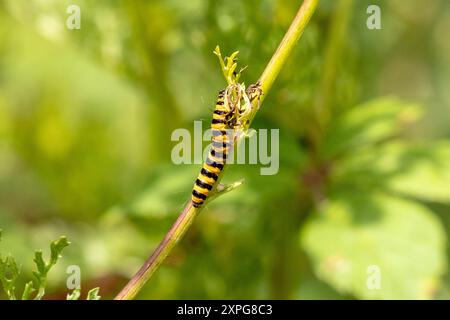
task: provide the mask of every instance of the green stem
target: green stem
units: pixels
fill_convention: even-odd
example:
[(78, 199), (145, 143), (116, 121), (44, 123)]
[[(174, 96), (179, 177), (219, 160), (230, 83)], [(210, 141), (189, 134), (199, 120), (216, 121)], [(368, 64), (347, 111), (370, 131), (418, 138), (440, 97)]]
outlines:
[[(189, 228), (195, 218), (201, 210), (192, 206), (192, 202), (190, 200), (169, 231), (159, 245), (134, 276), (115, 298), (117, 300), (128, 300), (134, 298), (168, 255), (176, 244), (184, 235)], [(261, 98), (259, 104), (267, 94), (285, 62), (289, 56), (295, 44), (303, 32), (314, 11), (315, 7), (317, 6), (318, 0), (304, 0), (290, 27), (281, 42), (278, 48), (268, 64), (259, 80), (264, 94)]]

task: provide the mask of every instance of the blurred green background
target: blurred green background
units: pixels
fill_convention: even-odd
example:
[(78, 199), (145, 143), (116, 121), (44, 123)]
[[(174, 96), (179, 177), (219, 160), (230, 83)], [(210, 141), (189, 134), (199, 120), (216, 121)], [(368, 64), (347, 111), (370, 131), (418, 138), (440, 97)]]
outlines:
[[(138, 297), (142, 299), (238, 299), (242, 298), (331, 299), (450, 299), (449, 253), (450, 217), (450, 41), (450, 3), (445, 0), (375, 1), (321, 0), (314, 16), (255, 119), (254, 128), (280, 128), (280, 171), (274, 176), (259, 176), (260, 165), (230, 165), (223, 181), (245, 178), (245, 185), (210, 204)], [(277, 46), (302, 1), (298, 0), (228, 1), (184, 0), (151, 1), (0, 0), (0, 227), (3, 231), (0, 253), (16, 256), (26, 279), (31, 275), (33, 250), (47, 249), (50, 241), (66, 234), (72, 243), (50, 275), (47, 298), (65, 298), (68, 265), (80, 265), (83, 291), (98, 285), (103, 298), (113, 298), (164, 235), (187, 200), (200, 165), (173, 165), (169, 157), (174, 144), (169, 137), (174, 128), (192, 129), (194, 120), (204, 120), (204, 128), (208, 127), (216, 93), (225, 86), (213, 49), (219, 43), (224, 54), (239, 49), (241, 66), (247, 66), (242, 79), (248, 84), (256, 81)], [(368, 30), (366, 8), (371, 4), (380, 5), (382, 30)], [(81, 30), (66, 29), (67, 8), (72, 3), (81, 7)], [(377, 266), (381, 274), (381, 289), (368, 289), (370, 266)]]

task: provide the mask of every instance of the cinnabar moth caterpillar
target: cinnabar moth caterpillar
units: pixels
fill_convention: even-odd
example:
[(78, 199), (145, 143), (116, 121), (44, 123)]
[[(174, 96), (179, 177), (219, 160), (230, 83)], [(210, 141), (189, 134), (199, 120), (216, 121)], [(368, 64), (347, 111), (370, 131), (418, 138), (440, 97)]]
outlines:
[[(212, 144), (207, 158), (196, 180), (192, 193), (192, 202), (194, 207), (199, 208), (203, 204), (214, 187), (225, 164), (231, 148), (234, 142), (233, 134), (228, 135), (228, 129), (235, 129), (236, 126), (242, 125), (240, 117), (246, 110), (241, 110), (235, 105), (239, 105), (239, 101), (242, 97), (242, 91), (238, 91), (242, 88), (239, 85), (235, 86), (230, 86), (226, 89), (219, 92), (211, 124), (212, 140)], [(258, 99), (258, 109), (259, 107), (259, 100), (262, 93), (261, 85), (258, 83), (250, 85), (244, 93), (245, 96), (251, 103), (254, 99)], [(234, 101), (229, 101), (229, 90), (238, 89), (237, 96)]]
[(227, 129), (230, 128), (229, 123), (233, 115), (233, 111), (225, 101), (225, 90), (219, 91), (219, 93), (215, 108), (211, 125), (212, 135), (212, 143), (210, 151), (206, 160), (196, 180), (192, 193), (192, 202), (194, 207), (200, 207), (204, 202), (213, 188), (226, 162), (231, 142), (227, 134)]

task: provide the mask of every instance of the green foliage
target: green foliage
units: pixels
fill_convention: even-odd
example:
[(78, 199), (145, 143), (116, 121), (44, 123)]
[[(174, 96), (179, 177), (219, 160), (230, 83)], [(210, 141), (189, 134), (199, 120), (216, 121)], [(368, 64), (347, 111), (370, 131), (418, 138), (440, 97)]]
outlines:
[[(39, 301), (44, 295), (47, 281), (47, 277), (48, 273), (52, 267), (56, 264), (61, 255), (62, 250), (70, 244), (63, 235), (60, 239), (53, 241), (50, 245), (50, 259), (47, 261), (43, 260), (42, 251), (36, 251), (35, 254), (34, 261), (36, 265), (37, 270), (33, 272), (35, 278), (34, 289), (38, 291), (34, 299)], [(32, 288), (31, 291), (35, 291)]]
[(236, 72), (237, 64), (237, 57), (239, 53), (239, 51), (237, 51), (233, 52), (230, 56), (225, 56), (227, 57), (223, 58), (220, 50), (220, 48), (217, 44), (214, 51), (214, 54), (218, 57), (222, 72), (229, 86), (230, 85), (237, 84), (243, 70), (242, 68), (239, 72)]
[[(0, 254), (0, 281), (2, 285), (3, 289), (7, 296), (11, 300), (16, 300), (15, 289), (15, 284), (20, 272), (18, 267), (13, 257), (9, 255), (4, 258)], [(0, 228), (0, 242), (2, 238), (2, 231)]]
[(391, 159), (398, 165), (403, 162), (405, 170), (398, 169), (399, 174), (389, 180), (388, 188), (405, 195), (417, 198), (425, 201), (434, 202), (450, 203), (450, 145), (449, 141), (439, 141), (433, 143), (414, 145), (405, 144), (397, 146), (393, 146), (393, 150), (389, 150)]
[[(64, 235), (50, 244), (50, 256), (47, 262), (43, 257), (42, 251), (39, 250), (35, 252), (34, 261), (37, 270), (32, 272), (34, 277), (33, 281), (26, 282), (21, 298), (23, 300), (29, 300), (33, 298), (35, 300), (40, 300), (44, 297), (47, 283), (47, 277), (49, 272), (57, 263), (64, 248), (70, 245), (70, 243)], [(2, 285), (4, 291), (10, 300), (16, 300), (16, 284), (19, 278), (21, 272), (14, 258), (9, 255), (3, 259), (0, 254), (0, 282)], [(87, 300), (98, 300), (101, 298), (98, 294), (100, 288), (94, 288), (89, 291), (87, 295)], [(80, 290), (76, 288), (73, 292), (67, 295), (67, 300), (77, 300), (80, 296)], [(2, 231), (0, 228), (0, 240), (1, 242)], [(30, 295), (34, 292), (36, 292), (34, 298)]]
[[(10, 300), (16, 300), (15, 289), (15, 284), (20, 272), (18, 267), (13, 257), (9, 255), (4, 258), (0, 254), (0, 280), (4, 290)], [(0, 230), (0, 242), (1, 240), (1, 236), (2, 230)]]
[(448, 141), (438, 141), (430, 143), (408, 143), (404, 141), (393, 141), (370, 149), (355, 153), (340, 164), (336, 171), (336, 179), (340, 179), (346, 183), (379, 187), (403, 195), (431, 202), (450, 203), (450, 162), (450, 145)]
[(0, 257), (0, 279), (4, 290), (8, 297), (12, 300), (16, 300), (15, 289), (15, 283), (19, 275), (19, 270), (15, 261), (11, 256), (7, 256), (6, 258), (2, 259)]
[(30, 281), (26, 283), (25, 286), (22, 296), (22, 300), (29, 300), (31, 299), (31, 295), (35, 290), (33, 286), (33, 282), (31, 281)]
[[(367, 299), (431, 299), (441, 287), (441, 278), (446, 269), (446, 235), (434, 213), (417, 200), (448, 203), (449, 199), (450, 167), (450, 149), (447, 141), (430, 143), (410, 142), (402, 138), (402, 133), (417, 120), (423, 110), (418, 106), (405, 103), (397, 99), (386, 98), (376, 100), (350, 110), (335, 120), (324, 145), (325, 155), (329, 157), (332, 166), (327, 197), (302, 229), (301, 244), (310, 257), (317, 275), (340, 292)], [(371, 288), (369, 284), (371, 266), (375, 266), (380, 272), (380, 288)], [(408, 200), (399, 197), (408, 196)]]
[(80, 298), (81, 294), (81, 290), (78, 288), (76, 289), (74, 289), (71, 293), (67, 294), (67, 296), (66, 300), (78, 300)]
[[(36, 267), (36, 271), (33, 271), (34, 281), (27, 282), (23, 291), (22, 300), (27, 300), (31, 298), (31, 294), (35, 291), (37, 292), (34, 298), (36, 300), (42, 299), (45, 293), (46, 284), (47, 280), (47, 276), (50, 270), (58, 261), (61, 256), (62, 250), (70, 244), (64, 236), (50, 243), (50, 259), (47, 261), (43, 260), (42, 251), (36, 251), (35, 254), (34, 260)], [(9, 255), (3, 259), (0, 255), (0, 279), (3, 289), (10, 300), (16, 300), (15, 286), (20, 274), (20, 270), (13, 257)], [(0, 241), (1, 239), (1, 231), (0, 233)]]
[(99, 288), (94, 288), (90, 290), (87, 295), (87, 300), (100, 300), (101, 297), (100, 297), (98, 293), (99, 293)]
[[(94, 288), (90, 290), (89, 291), (87, 294), (86, 300), (100, 300), (101, 297), (98, 295), (99, 291), (99, 288)], [(69, 295), (68, 293), (66, 300), (79, 300), (79, 299), (81, 295), (81, 291), (78, 287), (78, 289), (74, 289)]]
[[(322, 1), (252, 125), (256, 129), (280, 129), (280, 172), (273, 176), (260, 176), (260, 165), (230, 165), (224, 174), (224, 183), (246, 179), (240, 188), (211, 202), (138, 298), (151, 299), (321, 298), (325, 299), (402, 297), (448, 299), (450, 291), (449, 252), (450, 218), (449, 163), (450, 111), (447, 34), (449, 17), (447, 0), (409, 0), (407, 6), (398, 1), (381, 1), (383, 30), (367, 30), (365, 10), (371, 1)], [(238, 80), (253, 84), (262, 73), (297, 9), (298, 0), (206, 1), (123, 2), (77, 0), (82, 12), (81, 30), (66, 30), (66, 4), (58, 0), (5, 0), (0, 7), (0, 224), (9, 234), (0, 244), (2, 252), (12, 252), (15, 260), (6, 255), (1, 258), (2, 286), (17, 298), (33, 299), (38, 291), (37, 280), (25, 281), (20, 275), (43, 271), (53, 257), (39, 258), (39, 269), (31, 259), (30, 247), (45, 248), (55, 234), (66, 234), (75, 241), (63, 256), (68, 263), (79, 264), (88, 283), (102, 282), (102, 298), (113, 298), (117, 292), (115, 285), (133, 274), (163, 236), (185, 204), (201, 165), (175, 165), (169, 160), (173, 145), (170, 137), (174, 128), (193, 129), (192, 120), (203, 120), (203, 129), (208, 128), (217, 91), (227, 86), (211, 52), (218, 42), (224, 53), (239, 50), (239, 62), (248, 67)], [(52, 269), (46, 285), (59, 297), (66, 297), (65, 274), (60, 261)], [(367, 290), (367, 265), (379, 264), (382, 290)], [(345, 3), (353, 3), (352, 12), (339, 12)], [(68, 295), (74, 299), (86, 298), (75, 291)], [(348, 263), (341, 264), (335, 253)]]
[(351, 108), (340, 116), (331, 124), (323, 146), (324, 154), (329, 157), (341, 154), (347, 152), (354, 152), (358, 150), (375, 144), (396, 136), (408, 125), (410, 125), (417, 121), (422, 112), (422, 108), (415, 104), (403, 102), (397, 98), (389, 97), (385, 97)]
[[(445, 232), (431, 211), (420, 204), (381, 194), (364, 194), (363, 192), (353, 193), (348, 192), (330, 197), (320, 210), (309, 221), (304, 227), (302, 233), (302, 244), (310, 256), (318, 276), (344, 294), (351, 294), (364, 299), (429, 299), (433, 297), (446, 266), (445, 253)], [(376, 266), (380, 273), (380, 288), (370, 286), (370, 266)]]

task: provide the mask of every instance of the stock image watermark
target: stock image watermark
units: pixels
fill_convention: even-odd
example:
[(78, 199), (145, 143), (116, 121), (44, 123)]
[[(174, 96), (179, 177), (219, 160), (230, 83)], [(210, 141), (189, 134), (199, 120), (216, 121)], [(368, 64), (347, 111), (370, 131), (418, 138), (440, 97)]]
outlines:
[(67, 29), (72, 30), (77, 30), (81, 29), (81, 10), (79, 6), (74, 4), (67, 6), (66, 13), (70, 15), (66, 18), (66, 25)]
[(368, 290), (380, 290), (381, 288), (381, 279), (382, 281), (381, 271), (380, 267), (377, 265), (369, 265), (366, 270), (367, 276), (366, 285)]
[(66, 285), (69, 290), (81, 289), (81, 270), (79, 266), (77, 265), (69, 265), (66, 270), (66, 274), (68, 274), (68, 276), (66, 280)]
[(369, 30), (378, 30), (382, 29), (381, 22), (381, 10), (379, 6), (377, 5), (369, 5), (367, 8), (366, 13), (369, 15), (366, 21), (366, 25)]
[[(261, 175), (274, 175), (278, 173), (279, 169), (279, 129), (249, 129), (247, 133), (237, 132), (233, 129), (226, 130), (229, 141), (233, 141), (233, 137), (237, 134), (244, 134), (246, 138), (241, 140), (236, 148), (230, 147), (226, 163), (229, 164), (243, 164), (262, 165), (260, 172)], [(193, 134), (188, 130), (184, 128), (175, 129), (172, 133), (170, 141), (179, 142), (172, 148), (171, 157), (172, 162), (177, 165), (186, 164), (202, 164), (207, 157), (210, 150), (210, 144), (204, 148), (203, 142), (211, 141), (212, 133), (212, 129), (203, 130), (202, 121), (194, 121), (194, 127)]]

